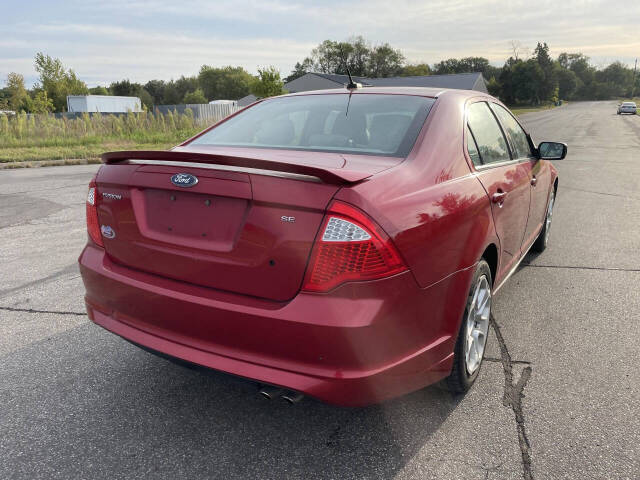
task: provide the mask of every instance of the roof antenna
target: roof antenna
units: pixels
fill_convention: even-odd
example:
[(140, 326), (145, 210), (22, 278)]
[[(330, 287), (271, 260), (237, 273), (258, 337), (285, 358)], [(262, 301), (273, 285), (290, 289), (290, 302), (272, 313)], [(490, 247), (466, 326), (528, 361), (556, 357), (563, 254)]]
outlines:
[(362, 88), (362, 84), (354, 82), (353, 80), (349, 69), (345, 61), (345, 68), (347, 72), (347, 74), (349, 78), (349, 82), (346, 86), (347, 89), (357, 89)]

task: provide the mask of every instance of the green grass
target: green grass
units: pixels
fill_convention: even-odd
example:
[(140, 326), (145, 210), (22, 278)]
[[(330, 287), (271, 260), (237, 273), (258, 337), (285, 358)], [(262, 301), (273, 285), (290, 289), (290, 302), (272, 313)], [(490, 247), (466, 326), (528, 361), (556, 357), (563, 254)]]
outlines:
[(23, 114), (12, 117), (0, 116), (0, 163), (5, 163), (50, 160), (83, 159), (97, 159), (103, 152), (117, 150), (143, 150), (154, 149), (161, 150), (169, 148), (192, 136), (204, 127), (195, 123), (190, 110), (185, 114), (152, 115), (147, 113), (131, 114), (119, 117), (111, 115), (85, 115), (77, 119), (57, 119), (51, 115), (27, 116)]
[[(544, 105), (535, 106), (527, 105), (521, 105), (509, 107), (512, 112), (516, 115), (520, 115), (522, 114), (541, 111), (556, 108), (556, 106), (552, 104), (546, 104)], [(567, 102), (562, 103), (566, 104)]]
[(0, 163), (48, 160), (71, 159), (98, 159), (102, 153), (110, 151), (123, 150), (165, 150), (175, 145), (180, 142), (141, 143), (130, 141), (113, 141), (111, 138), (104, 141), (89, 145), (49, 146), (35, 146), (13, 147), (0, 148)]

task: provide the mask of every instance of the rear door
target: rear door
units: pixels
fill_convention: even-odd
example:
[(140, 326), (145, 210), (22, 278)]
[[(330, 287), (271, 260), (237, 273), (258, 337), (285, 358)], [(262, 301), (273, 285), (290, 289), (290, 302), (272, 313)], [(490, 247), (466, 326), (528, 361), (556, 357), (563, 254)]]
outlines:
[(526, 170), (529, 177), (531, 187), (531, 200), (527, 225), (523, 241), (522, 250), (527, 249), (535, 239), (539, 232), (546, 214), (546, 210), (551, 181), (551, 172), (548, 162), (537, 159), (534, 155), (525, 132), (509, 111), (495, 103), (491, 103), (491, 107), (499, 120), (508, 138), (512, 153)]
[(474, 164), (477, 176), (484, 187), (491, 201), (492, 211), (494, 222), (501, 246), (499, 269), (495, 281), (497, 285), (521, 256), (521, 247), (527, 224), (530, 200), (530, 181), (526, 166), (512, 157), (505, 135), (486, 101), (469, 104), (467, 115), (467, 147)]

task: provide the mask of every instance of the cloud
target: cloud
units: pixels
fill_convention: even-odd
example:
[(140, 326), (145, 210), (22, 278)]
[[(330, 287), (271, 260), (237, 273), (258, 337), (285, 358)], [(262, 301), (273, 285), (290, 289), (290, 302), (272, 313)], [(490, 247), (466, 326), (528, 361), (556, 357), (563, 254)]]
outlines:
[(32, 58), (38, 50), (60, 58), (89, 83), (105, 83), (124, 78), (142, 82), (155, 77), (167, 79), (196, 73), (201, 65), (240, 65), (253, 72), (261, 65), (275, 65), (285, 75), (320, 42), (328, 38), (342, 40), (360, 34), (375, 44), (387, 42), (403, 51), (409, 61), (433, 63), (445, 58), (467, 56), (483, 56), (499, 66), (510, 54), (510, 41), (515, 40), (532, 50), (538, 41), (547, 41), (554, 56), (563, 51), (582, 52), (592, 57), (596, 64), (617, 60), (631, 63), (639, 48), (636, 22), (640, 15), (640, 1), (612, 0), (541, 0), (533, 3), (523, 0), (500, 1), (496, 0), (432, 0), (428, 2), (368, 0), (339, 1), (229, 0), (186, 0), (179, 2), (164, 0), (84, 0), (58, 5), (41, 1), (41, 8), (15, 2), (4, 12), (6, 20), (0, 19), (0, 30), (5, 33), (0, 41), (0, 78), (15, 70), (33, 77)]
[[(288, 68), (291, 58), (303, 58), (314, 45), (274, 38), (235, 39), (198, 36), (177, 33), (171, 34), (144, 31), (115, 26), (71, 24), (45, 24), (29, 26), (30, 33), (40, 38), (49, 38), (41, 48), (47, 53), (61, 58), (67, 67), (72, 67), (86, 82), (102, 84), (124, 78), (145, 82), (152, 78), (176, 78), (182, 75), (195, 75), (201, 65), (240, 65), (253, 72), (259, 66), (270, 64)], [(23, 69), (27, 61), (32, 66), (33, 57), (40, 47), (31, 51), (33, 44), (28, 47), (28, 58), (0, 59), (0, 63), (9, 71), (16, 70), (19, 65)], [(83, 38), (80, 43), (76, 38)]]

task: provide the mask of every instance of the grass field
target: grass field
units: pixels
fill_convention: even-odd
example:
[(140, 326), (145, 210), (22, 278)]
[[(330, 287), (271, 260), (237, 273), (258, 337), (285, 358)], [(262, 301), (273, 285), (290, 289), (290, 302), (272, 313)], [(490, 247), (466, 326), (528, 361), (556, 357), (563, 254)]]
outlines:
[(9, 117), (0, 114), (0, 163), (66, 159), (96, 159), (105, 151), (123, 150), (166, 149), (183, 141), (202, 129), (203, 125), (196, 125), (190, 109), (184, 114), (159, 114), (153, 115), (148, 113), (130, 114), (118, 117), (111, 115), (85, 115), (76, 119), (56, 118), (51, 115), (18, 115)]
[[(20, 166), (20, 162), (30, 162), (68, 160), (97, 161), (103, 152), (119, 150), (165, 150), (192, 136), (205, 126), (195, 123), (191, 110), (187, 110), (185, 114), (169, 114), (131, 113), (123, 116), (86, 114), (76, 119), (56, 118), (52, 115), (28, 115), (22, 114), (10, 117), (0, 115), (0, 165)], [(530, 112), (553, 108), (553, 105), (533, 106), (518, 106), (511, 109), (516, 115)]]

